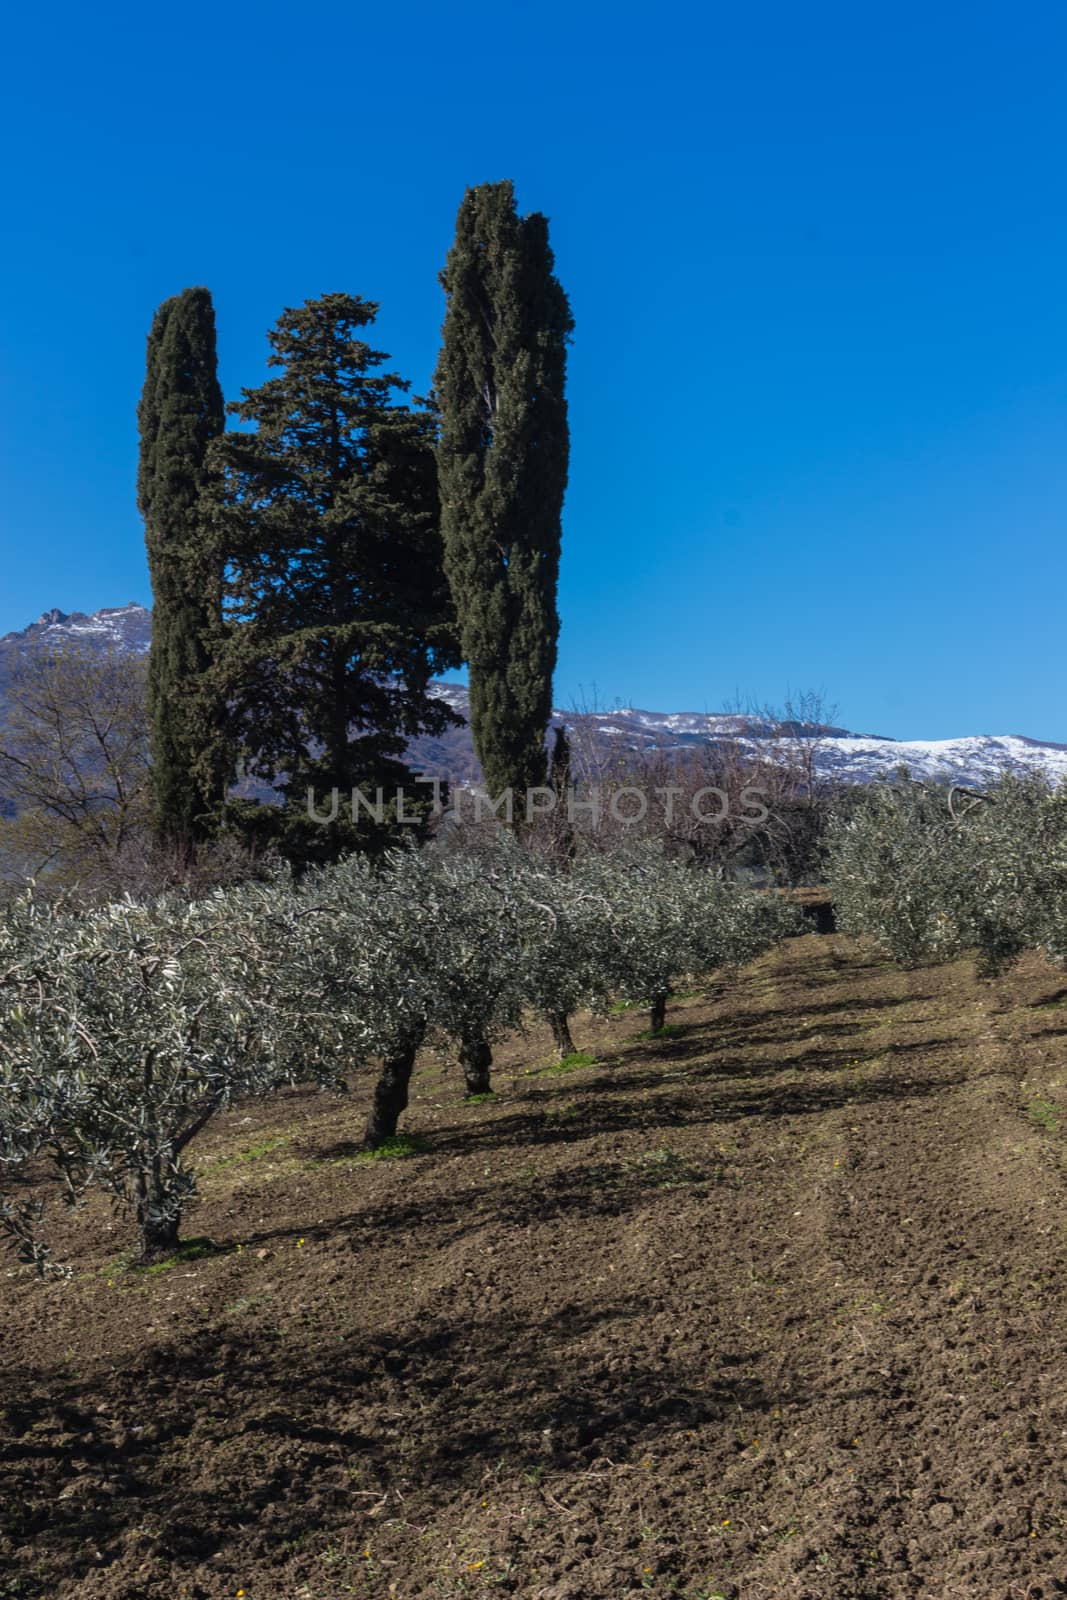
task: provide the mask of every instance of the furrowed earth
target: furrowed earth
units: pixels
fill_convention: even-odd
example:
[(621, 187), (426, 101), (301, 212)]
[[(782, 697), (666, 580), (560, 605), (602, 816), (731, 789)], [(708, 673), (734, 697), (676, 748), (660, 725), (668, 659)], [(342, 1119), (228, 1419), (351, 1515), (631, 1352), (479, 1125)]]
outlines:
[(54, 1226), (57, 1254), (74, 1266), (73, 1282), (45, 1283), (6, 1263), (0, 1322), (5, 1378), (0, 1417), (0, 1596), (5, 1600), (321, 1600), (511, 1595), (550, 1600), (607, 1600), (648, 1595), (696, 1600), (1041, 1600), (1067, 1592), (1067, 1185), (1067, 987), (1037, 956), (995, 981), (975, 979), (972, 962), (903, 973), (858, 942), (810, 934), (672, 1004), (665, 1034), (648, 1039), (640, 1011), (576, 1022), (576, 1042), (594, 1061), (554, 1070), (547, 1035), (537, 1029), (498, 1048), (495, 1099), (466, 1103), (457, 1071), (425, 1057), (404, 1127), (423, 1144), (377, 1161), (357, 1150), (371, 1080), (355, 1077), (346, 1096), (302, 1088), (237, 1106), (208, 1131), (196, 1150), (202, 1192), (184, 1227), (192, 1246), (147, 1270), (135, 1265), (131, 1224), (98, 1201)]

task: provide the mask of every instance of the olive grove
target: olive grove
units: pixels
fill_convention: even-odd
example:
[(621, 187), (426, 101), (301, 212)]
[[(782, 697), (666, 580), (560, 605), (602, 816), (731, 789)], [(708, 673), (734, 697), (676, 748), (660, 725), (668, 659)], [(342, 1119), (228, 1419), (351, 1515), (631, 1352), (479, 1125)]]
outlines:
[(287, 870), (192, 901), (174, 894), (80, 909), (26, 892), (0, 908), (0, 1227), (25, 1260), (48, 1265), (34, 1176), (51, 1176), (71, 1204), (96, 1188), (134, 1216), (145, 1258), (174, 1249), (184, 1208), (197, 1189), (189, 1149), (208, 1122), (237, 1096), (268, 1093), (283, 1083), (312, 1082), (337, 1087), (362, 1070), (376, 1073), (363, 1140), (372, 1149), (396, 1135), (417, 1053), (425, 1045), (459, 1058), (468, 1095), (490, 1089), (491, 1043), (539, 1015), (552, 1020), (558, 1048), (570, 1043), (569, 1019), (581, 1008), (603, 1011), (618, 997), (650, 1005), (653, 1029), (662, 1028), (669, 994), (681, 980), (748, 960), (798, 927), (798, 913), (777, 896), (747, 892), (645, 846), (619, 857), (594, 857), (562, 867), (529, 855), (507, 836), (482, 854), (397, 848), (378, 861), (355, 855), (295, 879)]

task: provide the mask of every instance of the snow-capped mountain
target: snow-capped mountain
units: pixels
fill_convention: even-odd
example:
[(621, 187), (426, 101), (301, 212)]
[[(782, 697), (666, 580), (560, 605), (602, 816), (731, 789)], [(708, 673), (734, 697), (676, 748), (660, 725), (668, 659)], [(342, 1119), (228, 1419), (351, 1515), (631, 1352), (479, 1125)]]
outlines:
[(139, 654), (147, 653), (151, 635), (151, 611), (132, 601), (119, 608), (105, 608), (90, 615), (80, 612), (67, 614), (56, 608), (49, 610), (23, 630), (0, 636), (0, 695), (21, 659), (35, 649), (58, 649), (66, 646), (111, 647)]
[(1067, 776), (1067, 745), (1038, 741), (1019, 735), (972, 736), (936, 741), (896, 741), (880, 738), (847, 735), (826, 739), (819, 758), (824, 769), (850, 781), (866, 781), (878, 771), (904, 765), (913, 777), (978, 785), (1008, 770), (1017, 773), (1042, 771), (1057, 782)]
[[(832, 725), (806, 726), (802, 736), (810, 743), (818, 771), (846, 782), (866, 782), (905, 765), (913, 777), (979, 785), (1008, 770), (1017, 773), (1041, 771), (1058, 781), (1067, 776), (1067, 745), (1037, 740), (1014, 734), (972, 736), (941, 740), (895, 740), (884, 736), (856, 734)], [(582, 728), (597, 739), (625, 749), (677, 751), (712, 743), (738, 743), (756, 749), (782, 737), (781, 727), (765, 719), (725, 713), (659, 712), (620, 707), (605, 712), (553, 712), (553, 723)], [(468, 710), (467, 690), (459, 685), (439, 683), (436, 690), (465, 718)]]
[[(913, 776), (979, 785), (1004, 771), (1042, 771), (1058, 782), (1067, 775), (1067, 746), (1013, 734), (968, 736), (941, 740), (909, 741), (854, 733), (842, 727), (823, 726), (805, 730), (811, 741), (818, 770), (846, 782), (866, 782), (904, 765)], [(628, 706), (602, 711), (555, 711), (552, 722), (580, 730), (604, 747), (628, 750), (677, 752), (709, 743), (736, 742), (756, 748), (773, 740), (782, 731), (769, 721), (732, 714), (646, 711)], [(6, 686), (21, 660), (36, 649), (75, 645), (91, 648), (111, 647), (141, 655), (149, 648), (152, 613), (134, 601), (117, 608), (106, 608), (91, 614), (50, 610), (26, 628), (0, 637), (0, 715)], [(462, 782), (477, 779), (477, 765), (465, 725), (436, 738), (416, 739), (409, 753), (414, 764), (426, 772)], [(469, 703), (464, 685), (441, 681), (434, 688), (465, 720)]]

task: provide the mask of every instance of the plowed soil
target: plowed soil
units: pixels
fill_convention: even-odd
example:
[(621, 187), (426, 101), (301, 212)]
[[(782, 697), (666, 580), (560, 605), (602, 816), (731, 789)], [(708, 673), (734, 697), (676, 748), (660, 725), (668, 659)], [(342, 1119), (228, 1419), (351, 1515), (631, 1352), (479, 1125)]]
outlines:
[(512, 1595), (549, 1600), (618, 1600), (629, 1595), (738, 1600), (1040, 1600), (1067, 1592), (1066, 1120), (1067, 988), (1035, 957), (995, 982), (976, 981), (971, 963), (905, 974), (846, 938), (807, 936), (672, 1006), (668, 1034), (647, 1040), (639, 1012), (578, 1022), (575, 1036), (596, 1062), (558, 1073), (537, 1030), (499, 1049), (496, 1099), (465, 1104), (459, 1077), (431, 1057), (422, 1063), (406, 1125), (426, 1146), (407, 1158), (367, 1162), (355, 1149), (369, 1084), (355, 1080), (347, 1097), (300, 1090), (234, 1108), (201, 1141), (202, 1194), (185, 1231), (213, 1242), (147, 1271), (133, 1265), (130, 1223), (96, 1202), (56, 1230), (74, 1281), (48, 1285), (5, 1263), (0, 1325), (5, 1380), (0, 1416), (0, 1596), (64, 1600), (320, 1600)]

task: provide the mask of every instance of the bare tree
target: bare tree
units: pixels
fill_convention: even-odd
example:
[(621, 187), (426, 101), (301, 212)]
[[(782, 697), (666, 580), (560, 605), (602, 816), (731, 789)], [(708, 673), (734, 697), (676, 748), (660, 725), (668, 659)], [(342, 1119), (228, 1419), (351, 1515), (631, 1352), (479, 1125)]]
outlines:
[(725, 876), (748, 876), (784, 886), (811, 882), (818, 878), (827, 821), (838, 787), (828, 770), (827, 747), (833, 713), (817, 690), (788, 697), (782, 708), (735, 705), (726, 709), (708, 738), (679, 747), (677, 740), (612, 722), (613, 713), (583, 706), (569, 716), (567, 789), (574, 812), (565, 812), (562, 790), (555, 808), (530, 831), (527, 842), (548, 856), (557, 852), (563, 825), (582, 850), (614, 853), (625, 841), (660, 840), (669, 850)]
[(22, 663), (6, 694), (6, 714), (0, 728), (0, 790), (10, 814), (0, 827), (0, 875), (8, 884), (30, 877), (65, 887), (117, 887), (132, 858), (142, 858), (147, 844), (148, 800), (148, 728), (145, 707), (145, 665), (143, 659), (118, 651), (71, 647), (55, 652), (35, 653)]
[(14, 889), (31, 879), (51, 892), (72, 889), (85, 900), (102, 901), (124, 892), (144, 897), (177, 887), (194, 896), (216, 887), (235, 884), (271, 868), (271, 858), (257, 855), (237, 835), (224, 833), (192, 854), (176, 845), (160, 846), (150, 826), (149, 741), (145, 659), (125, 652), (72, 646), (55, 653), (35, 653), (22, 664), (6, 695), (5, 715), (0, 719), (0, 888)]
[(823, 690), (809, 690), (787, 695), (782, 708), (763, 706), (756, 714), (765, 731), (767, 766), (777, 777), (777, 786), (772, 782), (771, 820), (760, 841), (765, 850), (765, 862), (777, 882), (795, 885), (810, 883), (822, 877), (829, 819), (842, 790), (828, 765), (828, 741), (839, 730), (833, 727), (838, 708), (827, 703)]

